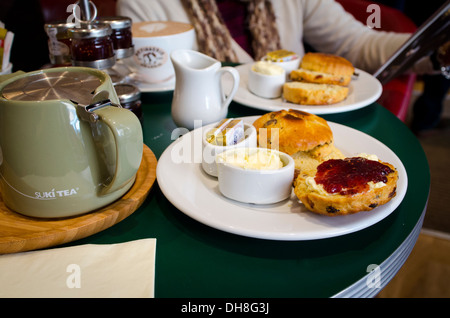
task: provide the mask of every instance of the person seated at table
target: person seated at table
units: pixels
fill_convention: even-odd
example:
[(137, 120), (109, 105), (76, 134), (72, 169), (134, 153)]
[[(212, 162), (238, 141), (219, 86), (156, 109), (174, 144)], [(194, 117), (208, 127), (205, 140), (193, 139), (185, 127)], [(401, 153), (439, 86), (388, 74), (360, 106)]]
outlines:
[[(372, 29), (358, 21), (339, 4), (333, 0), (285, 0), (281, 1), (265, 0), (117, 0), (117, 14), (131, 17), (133, 22), (146, 21), (162, 21), (169, 20), (190, 23), (194, 26), (197, 34), (198, 50), (223, 62), (233, 62), (246, 63), (258, 60), (268, 52), (283, 49), (295, 52), (302, 57), (305, 52), (305, 42), (316, 51), (339, 55), (349, 60), (357, 68), (373, 74), (412, 34), (387, 32)], [(432, 70), (432, 63), (425, 58), (417, 62), (413, 70), (420, 73), (425, 73)]]

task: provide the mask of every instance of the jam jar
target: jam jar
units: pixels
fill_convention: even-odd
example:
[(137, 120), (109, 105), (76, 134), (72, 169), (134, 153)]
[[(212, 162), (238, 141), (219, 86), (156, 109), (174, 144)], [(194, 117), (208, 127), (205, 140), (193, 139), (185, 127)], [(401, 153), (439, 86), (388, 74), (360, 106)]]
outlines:
[(112, 29), (112, 34), (111, 36), (117, 60), (118, 59), (126, 58), (134, 55), (134, 49), (132, 41), (132, 34), (131, 27), (132, 23), (130, 18), (121, 16), (115, 17), (99, 17), (97, 20), (102, 23), (105, 23), (110, 25)]
[(67, 66), (72, 64), (71, 59), (71, 55), (70, 51), (71, 45), (71, 40), (69, 36), (68, 30), (75, 27), (75, 23), (68, 23), (65, 21), (57, 21), (45, 24), (44, 27), (48, 37), (48, 43), (50, 62), (55, 66)]
[(82, 66), (91, 67), (99, 69), (105, 69), (111, 67), (115, 64), (115, 57), (112, 39), (111, 37), (112, 31), (111, 27), (107, 24), (101, 23), (97, 23), (93, 24), (83, 24), (79, 27), (69, 29), (69, 34), (71, 38), (71, 52), (72, 64), (76, 66)]
[(122, 107), (131, 111), (135, 114), (142, 123), (143, 119), (142, 104), (140, 99), (141, 93), (139, 89), (135, 86), (131, 84), (127, 83), (119, 83), (114, 85), (114, 87)]

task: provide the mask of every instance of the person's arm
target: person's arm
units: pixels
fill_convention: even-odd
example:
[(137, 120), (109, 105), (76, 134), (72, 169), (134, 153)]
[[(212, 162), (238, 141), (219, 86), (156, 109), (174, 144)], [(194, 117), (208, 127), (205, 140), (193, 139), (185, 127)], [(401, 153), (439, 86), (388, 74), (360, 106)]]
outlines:
[(340, 4), (332, 0), (318, 0), (314, 1), (302, 0), (303, 2), (303, 30), (304, 40), (318, 51), (331, 53), (339, 55), (349, 59), (356, 67), (372, 73), (380, 67), (410, 36), (410, 34), (379, 31), (372, 29), (358, 21), (350, 14), (344, 10)]
[(133, 22), (148, 21), (166, 21), (168, 20), (189, 23), (190, 21), (188, 16), (180, 0), (118, 0), (117, 3), (116, 8), (118, 15), (130, 17)]

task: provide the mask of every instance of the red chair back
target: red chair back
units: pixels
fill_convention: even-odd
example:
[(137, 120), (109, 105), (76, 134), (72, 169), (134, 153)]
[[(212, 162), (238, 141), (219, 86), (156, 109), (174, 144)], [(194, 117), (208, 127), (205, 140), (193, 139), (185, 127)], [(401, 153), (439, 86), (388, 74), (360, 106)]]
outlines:
[[(335, 0), (343, 6), (345, 10), (353, 15), (356, 19), (365, 24), (372, 13), (368, 8), (370, 4), (377, 4), (380, 8), (380, 28), (376, 30), (400, 32), (405, 33), (413, 33), (418, 28), (407, 16), (397, 9), (389, 7), (373, 1), (359, 0)], [(405, 123), (416, 77), (416, 74), (403, 74), (393, 79), (384, 85), (382, 94), (377, 102), (389, 110), (401, 120)]]

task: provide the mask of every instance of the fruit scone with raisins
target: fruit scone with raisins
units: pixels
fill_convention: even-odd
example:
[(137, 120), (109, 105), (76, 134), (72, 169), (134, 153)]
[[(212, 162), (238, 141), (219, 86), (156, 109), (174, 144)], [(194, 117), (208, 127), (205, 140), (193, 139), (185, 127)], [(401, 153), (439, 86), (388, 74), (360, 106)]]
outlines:
[(288, 109), (267, 113), (256, 119), (253, 125), (256, 128), (259, 147), (275, 149), (288, 154), (294, 159), (295, 165), (295, 178), (299, 175), (304, 178), (314, 175), (317, 165), (325, 160), (331, 159), (344, 158), (340, 150), (335, 147), (334, 143), (333, 134), (326, 120), (316, 115), (298, 110)]
[(331, 216), (344, 215), (357, 213), (363, 211), (369, 211), (390, 201), (396, 194), (398, 173), (394, 166), (387, 162), (383, 162), (377, 158), (372, 158), (364, 156), (358, 156), (341, 159), (333, 159), (322, 162), (317, 166), (315, 175), (302, 179), (297, 179), (294, 190), (297, 197), (305, 206), (310, 211), (324, 215)]

